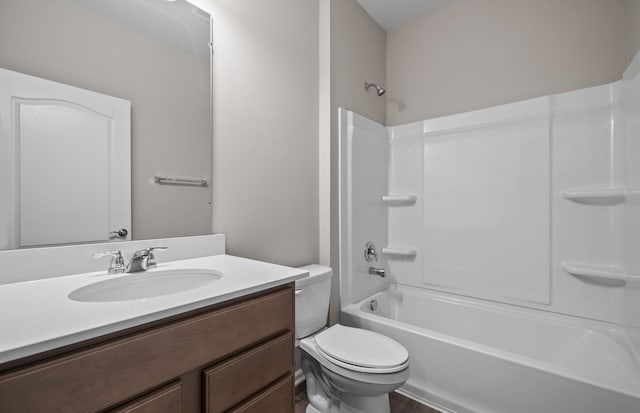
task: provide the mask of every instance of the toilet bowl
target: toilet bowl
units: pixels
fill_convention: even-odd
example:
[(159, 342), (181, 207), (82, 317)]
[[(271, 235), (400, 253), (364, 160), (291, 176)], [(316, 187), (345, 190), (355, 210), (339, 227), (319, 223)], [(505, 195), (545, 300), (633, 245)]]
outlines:
[(332, 273), (330, 268), (317, 265), (301, 267), (309, 272), (311, 276), (296, 282), (296, 334), (302, 354), (301, 366), (307, 383), (307, 395), (309, 402), (306, 413), (389, 413), (388, 393), (400, 387), (409, 377), (408, 352), (402, 345), (381, 334), (367, 330), (348, 327), (338, 324), (324, 329), (328, 312), (331, 277)]

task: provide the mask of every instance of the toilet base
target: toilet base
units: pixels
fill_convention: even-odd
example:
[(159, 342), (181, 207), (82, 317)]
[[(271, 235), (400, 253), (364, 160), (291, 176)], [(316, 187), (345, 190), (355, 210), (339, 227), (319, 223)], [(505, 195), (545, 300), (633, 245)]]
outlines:
[(313, 407), (310, 403), (306, 408), (305, 413), (323, 413)]
[(375, 397), (363, 397), (346, 394), (343, 394), (336, 410), (336, 406), (331, 412), (323, 412), (314, 408), (310, 403), (306, 408), (305, 413), (374, 413), (390, 413), (390, 408), (388, 395), (386, 395)]
[(390, 413), (390, 407), (388, 394), (375, 397), (364, 397), (351, 394), (343, 394), (341, 398), (340, 407), (340, 413)]
[(337, 365), (328, 360), (318, 351), (315, 339), (313, 337), (304, 339), (300, 341), (301, 354), (301, 366), (306, 379), (307, 395), (309, 403), (306, 413), (390, 413), (389, 399), (388, 394), (401, 386), (409, 378), (409, 371), (408, 366), (401, 371), (383, 374), (358, 372)]

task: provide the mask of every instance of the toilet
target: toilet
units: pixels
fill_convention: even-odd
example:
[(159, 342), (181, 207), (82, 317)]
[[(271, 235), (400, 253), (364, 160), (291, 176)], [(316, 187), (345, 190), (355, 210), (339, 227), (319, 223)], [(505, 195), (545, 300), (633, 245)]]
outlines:
[(332, 270), (328, 267), (317, 265), (309, 265), (301, 268), (309, 272), (309, 277), (296, 281), (295, 332), (301, 351), (301, 366), (306, 381), (307, 393), (309, 404), (305, 413), (390, 413), (388, 394), (402, 385), (409, 378), (409, 363), (407, 350), (400, 344), (381, 334), (367, 330), (343, 326), (339, 324), (326, 328), (331, 287)]

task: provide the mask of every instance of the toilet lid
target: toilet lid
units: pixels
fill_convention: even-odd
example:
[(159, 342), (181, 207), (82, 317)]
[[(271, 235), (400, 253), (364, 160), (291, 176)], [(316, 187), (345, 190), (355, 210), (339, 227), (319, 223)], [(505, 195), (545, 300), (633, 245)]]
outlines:
[(316, 335), (315, 342), (321, 352), (328, 356), (348, 365), (356, 366), (374, 369), (395, 370), (406, 365), (408, 360), (408, 352), (403, 346), (390, 338), (378, 333), (362, 329), (347, 327), (338, 324)]

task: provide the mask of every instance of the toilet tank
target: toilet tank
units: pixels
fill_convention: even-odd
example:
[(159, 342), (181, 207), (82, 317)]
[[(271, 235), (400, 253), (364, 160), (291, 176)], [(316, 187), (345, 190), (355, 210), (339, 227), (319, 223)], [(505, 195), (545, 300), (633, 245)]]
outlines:
[(332, 269), (329, 267), (313, 264), (299, 268), (309, 272), (309, 277), (298, 280), (295, 283), (296, 288), (295, 295), (295, 339), (305, 338), (326, 326), (328, 314), (331, 289), (331, 285)]

